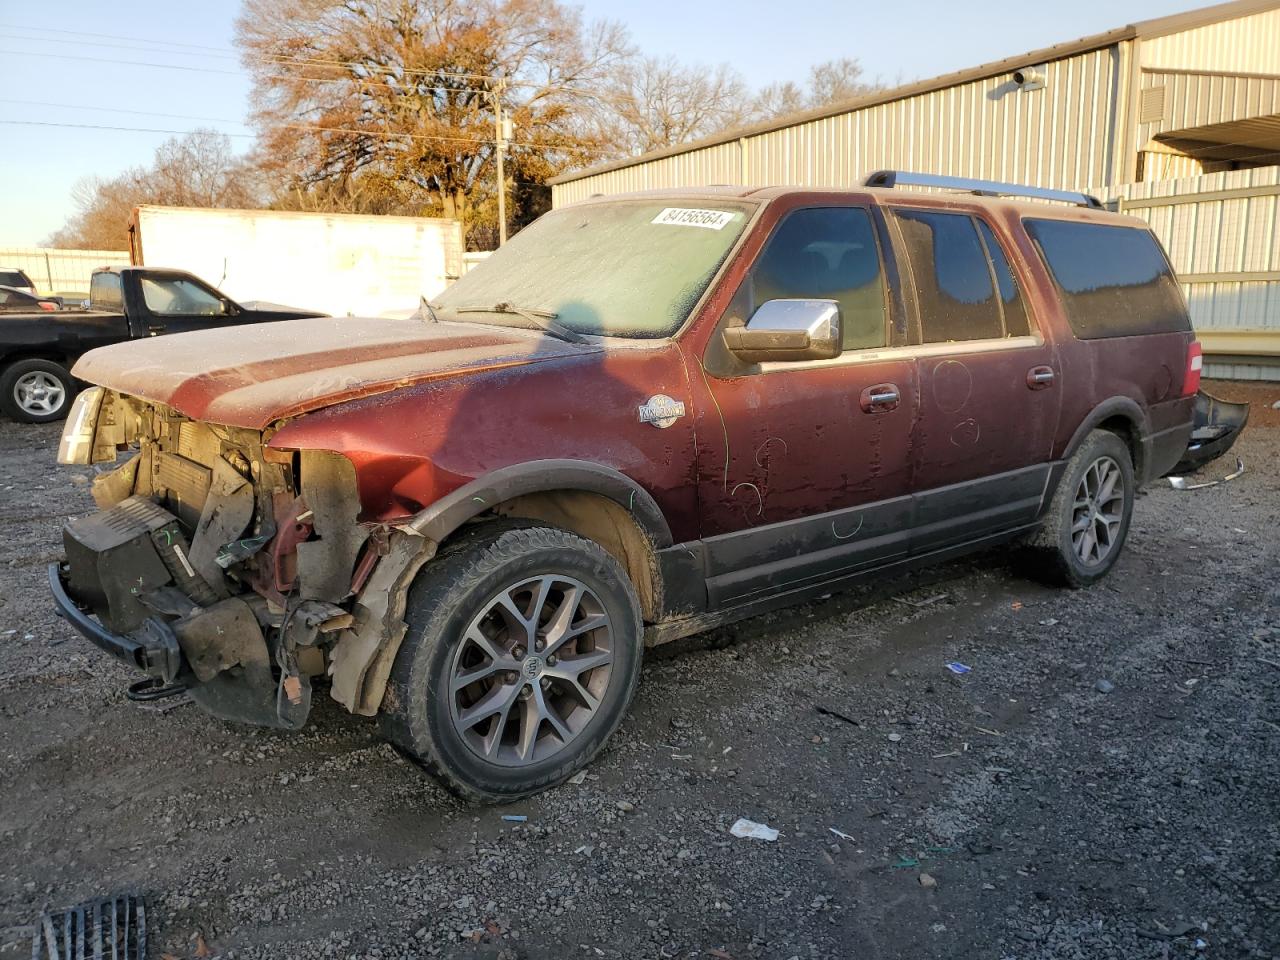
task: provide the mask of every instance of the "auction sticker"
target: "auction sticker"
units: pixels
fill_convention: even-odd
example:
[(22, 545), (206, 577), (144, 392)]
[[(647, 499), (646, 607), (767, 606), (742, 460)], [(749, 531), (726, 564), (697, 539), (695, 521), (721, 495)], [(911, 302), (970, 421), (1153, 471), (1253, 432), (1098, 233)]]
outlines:
[(650, 222), (654, 224), (675, 225), (696, 227), (719, 230), (731, 222), (734, 216), (734, 212), (691, 208), (665, 208)]

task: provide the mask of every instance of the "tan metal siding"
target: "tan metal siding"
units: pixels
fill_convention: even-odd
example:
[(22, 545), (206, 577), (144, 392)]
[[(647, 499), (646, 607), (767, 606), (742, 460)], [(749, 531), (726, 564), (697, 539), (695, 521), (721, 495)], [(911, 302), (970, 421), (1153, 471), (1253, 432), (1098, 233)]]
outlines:
[[(1143, 89), (1164, 89), (1164, 106), (1160, 117), (1150, 122), (1138, 124), (1138, 142), (1140, 146), (1159, 134), (1228, 122), (1280, 114), (1280, 78), (1168, 73), (1146, 70), (1143, 77)], [(1280, 62), (1274, 67), (1280, 75)]]
[(1222, 379), (1260, 381), (1276, 379), (1276, 371), (1274, 367), (1268, 367), (1252, 364), (1232, 364), (1205, 362), (1203, 369), (1203, 376), (1207, 379)]
[(1205, 172), (1204, 166), (1197, 159), (1172, 153), (1150, 151), (1144, 153), (1141, 180), (1146, 181), (1163, 181), (1193, 177)]
[[(1183, 282), (1196, 330), (1205, 333), (1247, 330), (1273, 332), (1280, 338), (1280, 167), (1263, 167), (1247, 170), (1216, 173), (1182, 180), (1126, 185), (1112, 192), (1124, 211), (1145, 219), (1165, 246), (1176, 271), (1183, 277), (1205, 277), (1197, 282)], [(1213, 196), (1224, 191), (1248, 191), (1246, 196)], [(1266, 279), (1239, 278), (1240, 274), (1269, 275)], [(1237, 277), (1229, 280), (1210, 280), (1213, 274)]]
[(1048, 63), (1044, 90), (1020, 91), (1006, 74), (755, 135), (736, 141), (638, 164), (553, 186), (553, 202), (558, 206), (598, 193), (606, 194), (662, 187), (701, 186), (713, 183), (748, 183), (760, 185), (851, 186), (876, 169), (891, 168), (1014, 181), (1048, 187), (1079, 188), (1108, 181), (1111, 144), (1110, 103), (1115, 57), (1111, 47)]
[(1280, 8), (1143, 41), (1141, 48), (1142, 63), (1145, 68), (1186, 69), (1205, 71), (1271, 73), (1280, 72)]
[(553, 206), (558, 207), (584, 199), (596, 194), (611, 194), (677, 186), (700, 186), (712, 184), (741, 184), (739, 148), (735, 141), (684, 153), (553, 186)]

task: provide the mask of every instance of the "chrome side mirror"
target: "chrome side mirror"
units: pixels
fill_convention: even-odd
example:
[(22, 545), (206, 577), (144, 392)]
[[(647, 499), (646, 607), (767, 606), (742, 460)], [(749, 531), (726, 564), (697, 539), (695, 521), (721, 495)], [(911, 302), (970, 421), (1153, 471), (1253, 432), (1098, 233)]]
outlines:
[(765, 302), (756, 311), (745, 326), (726, 328), (723, 333), (726, 345), (739, 359), (749, 363), (833, 359), (842, 353), (842, 318), (839, 304), (833, 300), (777, 299)]

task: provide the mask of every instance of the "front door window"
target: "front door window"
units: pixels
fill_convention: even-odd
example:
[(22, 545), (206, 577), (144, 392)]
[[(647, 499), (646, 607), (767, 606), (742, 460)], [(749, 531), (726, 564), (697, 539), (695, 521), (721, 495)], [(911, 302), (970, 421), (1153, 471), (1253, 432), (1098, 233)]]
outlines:
[(886, 346), (887, 341), (887, 318), (882, 266), (872, 220), (864, 208), (835, 208), (800, 209), (786, 217), (771, 237), (750, 276), (751, 310), (771, 299), (833, 299), (840, 305), (843, 322), (843, 346), (845, 350)]
[(226, 302), (192, 280), (177, 278), (163, 278), (143, 277), (140, 283), (144, 301), (148, 310), (155, 314), (165, 316), (216, 317), (226, 315)]

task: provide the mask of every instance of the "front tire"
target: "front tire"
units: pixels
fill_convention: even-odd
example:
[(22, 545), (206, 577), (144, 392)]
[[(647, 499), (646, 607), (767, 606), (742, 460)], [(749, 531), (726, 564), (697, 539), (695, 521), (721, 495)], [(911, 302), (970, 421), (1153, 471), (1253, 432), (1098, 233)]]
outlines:
[(1136, 487), (1131, 455), (1127, 446), (1116, 434), (1103, 430), (1093, 430), (1069, 461), (1048, 509), (1042, 526), (1030, 542), (1032, 557), (1042, 578), (1054, 584), (1078, 588), (1089, 586), (1105, 577), (1119, 557), (1131, 522)]
[(46, 423), (64, 419), (75, 395), (75, 388), (70, 373), (59, 363), (41, 359), (22, 359), (14, 362), (0, 374), (0, 410), (13, 419), (29, 423)]
[(593, 542), (557, 527), (503, 520), (477, 524), (428, 563), (411, 588), (406, 615), (409, 629), (396, 656), (381, 711), (383, 734), (461, 798), (501, 803), (525, 797), (564, 781), (593, 758), (622, 721), (638, 683), (642, 650), (639, 602), (627, 574), (617, 560)]

